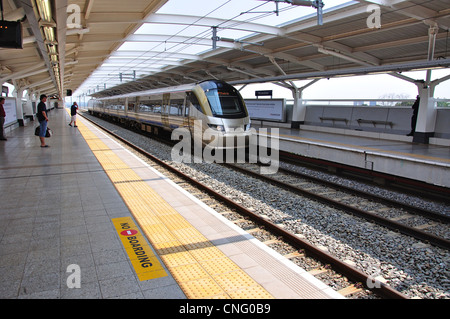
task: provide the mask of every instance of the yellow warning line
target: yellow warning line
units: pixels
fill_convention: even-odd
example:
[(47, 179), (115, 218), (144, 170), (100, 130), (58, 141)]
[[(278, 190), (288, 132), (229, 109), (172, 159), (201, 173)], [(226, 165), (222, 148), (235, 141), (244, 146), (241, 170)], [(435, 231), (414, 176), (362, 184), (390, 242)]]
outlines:
[(188, 298), (221, 298), (244, 299), (255, 298), (259, 299), (273, 298), (267, 291), (242, 270), (216, 247), (161, 197), (115, 154), (90, 130), (79, 120), (78, 128), (100, 163), (120, 194), (139, 225), (157, 253), (163, 261)]

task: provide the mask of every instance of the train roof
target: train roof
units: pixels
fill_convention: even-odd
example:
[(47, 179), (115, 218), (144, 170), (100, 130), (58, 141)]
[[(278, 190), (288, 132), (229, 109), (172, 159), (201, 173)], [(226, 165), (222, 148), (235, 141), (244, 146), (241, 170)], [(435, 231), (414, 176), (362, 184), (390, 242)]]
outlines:
[(158, 94), (171, 93), (180, 92), (184, 92), (192, 90), (196, 86), (202, 83), (208, 82), (212, 82), (219, 83), (217, 82), (227, 83), (221, 80), (209, 79), (211, 80), (206, 80), (195, 83), (181, 85), (154, 89), (139, 91), (134, 92), (125, 94), (115, 95), (99, 98), (96, 100), (102, 101), (100, 100), (116, 99), (132, 97), (143, 96), (148, 96)]
[(110, 96), (97, 99), (98, 100), (102, 100), (115, 99), (132, 97), (143, 96), (148, 96), (156, 94), (160, 94), (178, 92), (183, 92), (192, 90), (199, 83), (190, 83), (192, 84), (187, 84), (176, 86), (146, 90), (142, 91), (138, 91), (130, 93)]

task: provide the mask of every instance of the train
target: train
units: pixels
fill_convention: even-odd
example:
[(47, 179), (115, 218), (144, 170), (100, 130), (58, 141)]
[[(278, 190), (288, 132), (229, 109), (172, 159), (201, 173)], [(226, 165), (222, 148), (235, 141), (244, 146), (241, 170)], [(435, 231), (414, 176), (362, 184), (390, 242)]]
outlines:
[(207, 146), (217, 149), (232, 149), (248, 147), (250, 138), (252, 134), (250, 117), (243, 98), (237, 89), (224, 81), (216, 80), (206, 80), (196, 83), (148, 90), (94, 99), (88, 102), (88, 114), (118, 122), (128, 127), (158, 135), (165, 132), (172, 132), (181, 128), (190, 133), (190, 138), (200, 140), (203, 147)]

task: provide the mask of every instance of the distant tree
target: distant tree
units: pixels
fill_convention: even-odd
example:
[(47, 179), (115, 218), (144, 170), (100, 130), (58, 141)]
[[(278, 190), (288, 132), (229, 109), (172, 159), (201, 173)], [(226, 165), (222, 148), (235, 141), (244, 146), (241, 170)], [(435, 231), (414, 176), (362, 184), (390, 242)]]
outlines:
[[(400, 94), (392, 93), (388, 93), (378, 97), (381, 99), (393, 99), (391, 100), (400, 99), (407, 99), (410, 97), (406, 94)], [(406, 102), (408, 101), (399, 102), (391, 101), (393, 102), (387, 101), (382, 101), (384, 102), (379, 102), (381, 106), (410, 106), (414, 103), (412, 102)]]

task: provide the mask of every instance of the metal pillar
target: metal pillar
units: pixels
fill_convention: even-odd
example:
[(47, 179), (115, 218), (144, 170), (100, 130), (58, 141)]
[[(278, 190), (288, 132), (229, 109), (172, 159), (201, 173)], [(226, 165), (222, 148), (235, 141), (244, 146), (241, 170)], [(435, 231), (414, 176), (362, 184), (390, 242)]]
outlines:
[(15, 86), (16, 110), (16, 115), (19, 126), (23, 126), (25, 125), (24, 120), (24, 112), (22, 102), (22, 98), (24, 90), (24, 89), (20, 87), (16, 84)]
[(304, 123), (306, 116), (306, 112), (307, 106), (303, 102), (302, 96), (303, 92), (303, 90), (320, 80), (321, 79), (314, 79), (307, 84), (300, 88), (293, 88), (292, 91), (294, 100), (293, 113), (291, 125), (291, 128), (294, 128), (299, 129), (301, 124), (305, 124)]
[(418, 85), (418, 89), (420, 98), (420, 102), (419, 107), (417, 118), (416, 127), (413, 137), (413, 142), (420, 143), (429, 144), (429, 138), (434, 136), (435, 127), (436, 121), (437, 109), (435, 105), (435, 101), (433, 97), (434, 90), (429, 87), (426, 82), (424, 85)]

